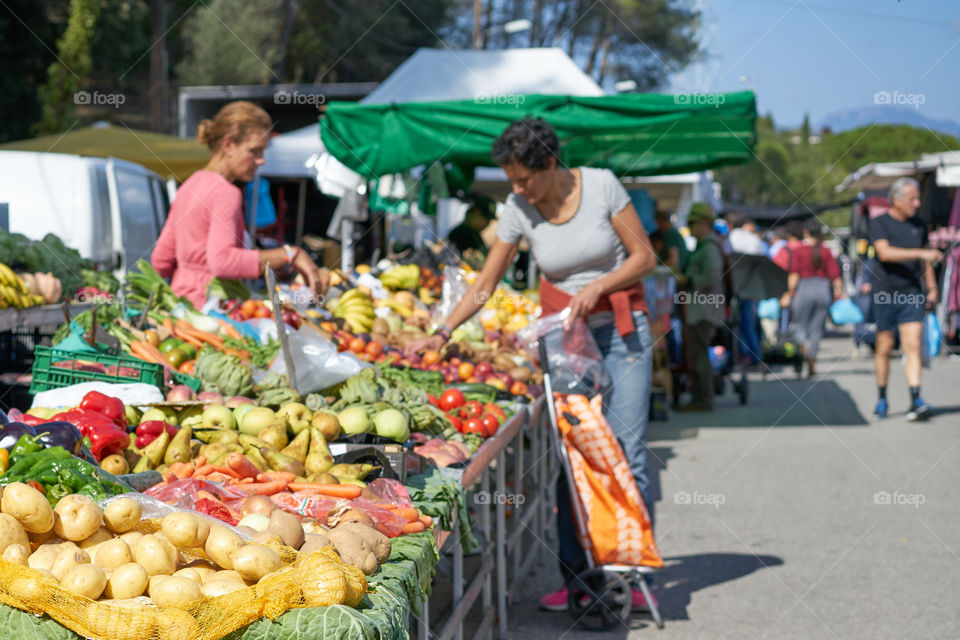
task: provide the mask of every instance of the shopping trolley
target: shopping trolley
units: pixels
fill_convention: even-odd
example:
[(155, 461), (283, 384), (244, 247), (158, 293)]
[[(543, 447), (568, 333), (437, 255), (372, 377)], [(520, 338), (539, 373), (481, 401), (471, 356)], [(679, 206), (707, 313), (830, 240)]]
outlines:
[[(553, 389), (545, 339), (541, 338), (538, 345), (541, 365), (544, 373), (544, 382), (547, 411), (553, 431), (557, 436), (563, 467), (568, 486), (579, 539), (586, 556), (587, 568), (577, 574), (568, 586), (568, 611), (575, 621), (590, 630), (609, 630), (626, 622), (630, 616), (632, 603), (631, 582), (639, 586), (649, 606), (651, 615), (658, 628), (663, 628), (663, 621), (657, 605), (643, 576), (657, 570), (651, 566), (597, 562), (594, 556), (596, 546), (593, 542), (587, 520), (588, 514), (576, 482), (569, 446), (573, 446), (561, 428)], [(561, 418), (571, 425), (579, 424), (577, 417), (565, 412)], [(612, 440), (616, 441), (608, 423), (602, 421)], [(621, 448), (617, 445), (621, 458), (626, 462)], [(642, 500), (637, 489), (636, 494), (642, 504)], [(629, 482), (633, 482), (633, 477), (629, 473)]]

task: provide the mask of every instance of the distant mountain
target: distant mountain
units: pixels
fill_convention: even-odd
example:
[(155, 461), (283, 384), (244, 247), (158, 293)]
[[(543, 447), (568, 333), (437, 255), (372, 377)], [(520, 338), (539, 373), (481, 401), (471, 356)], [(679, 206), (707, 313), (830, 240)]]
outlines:
[(825, 117), (816, 129), (818, 130), (825, 126), (835, 133), (875, 123), (888, 124), (905, 124), (920, 128), (926, 127), (937, 132), (949, 134), (960, 138), (960, 123), (947, 119), (933, 119), (923, 115), (922, 107), (918, 109), (880, 104), (836, 112)]

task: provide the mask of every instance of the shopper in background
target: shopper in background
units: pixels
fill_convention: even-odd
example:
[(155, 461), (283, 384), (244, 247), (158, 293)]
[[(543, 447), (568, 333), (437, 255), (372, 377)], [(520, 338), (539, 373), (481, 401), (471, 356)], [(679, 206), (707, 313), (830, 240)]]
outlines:
[[(761, 351), (759, 322), (757, 312), (759, 302), (755, 300), (740, 299), (739, 304), (739, 327), (740, 353), (744, 362), (748, 366), (759, 363), (761, 359)], [(730, 212), (726, 217), (730, 229), (729, 240), (733, 253), (749, 255), (765, 255), (767, 248), (766, 242), (757, 234), (754, 222), (739, 212)]]
[(920, 202), (918, 181), (905, 177), (894, 181), (889, 190), (890, 207), (887, 213), (870, 220), (870, 234), (878, 262), (877, 280), (874, 284), (873, 310), (877, 325), (875, 369), (878, 388), (878, 400), (874, 414), (882, 418), (888, 414), (887, 387), (889, 376), (889, 358), (894, 342), (894, 329), (899, 330), (901, 349), (905, 356), (904, 368), (910, 394), (910, 407), (907, 416), (910, 421), (926, 420), (933, 411), (920, 396), (922, 329), (925, 311), (935, 307), (937, 300), (937, 287), (932, 265), (942, 257), (941, 251), (927, 248), (927, 232), (924, 222), (916, 217)]
[(724, 259), (720, 244), (713, 230), (714, 214), (709, 204), (697, 203), (692, 206), (688, 219), (688, 227), (697, 241), (696, 247), (689, 257), (686, 269), (678, 280), (678, 288), (684, 289), (677, 294), (677, 302), (683, 305), (684, 323), (683, 341), (687, 364), (692, 380), (692, 402), (680, 409), (690, 411), (712, 411), (714, 397), (713, 372), (709, 357), (709, 348), (718, 327), (722, 327), (725, 317), (725, 294), (723, 284)]
[[(603, 365), (613, 382), (603, 393), (604, 413), (620, 443), (647, 508), (651, 509), (645, 435), (649, 410), (652, 369), (652, 349), (642, 277), (654, 269), (657, 260), (629, 196), (612, 171), (585, 167), (567, 168), (559, 163), (560, 151), (558, 135), (544, 119), (525, 118), (512, 123), (494, 143), (491, 156), (504, 170), (513, 187), (498, 220), (497, 237), (475, 283), (423, 348), (441, 346), (451, 331), (474, 315), (491, 295), (509, 267), (522, 240), (529, 242), (532, 256), (541, 272), (541, 305), (546, 316), (570, 309), (573, 318), (583, 317), (603, 355)], [(561, 474), (557, 487), (557, 516), (560, 569), (567, 585), (587, 561), (577, 535), (565, 475)], [(558, 612), (567, 609), (567, 587), (541, 598), (541, 607)], [(634, 608), (647, 607), (641, 591), (633, 591)]]
[(246, 183), (253, 180), (257, 167), (264, 163), (263, 155), (268, 143), (272, 124), (267, 113), (251, 102), (237, 101), (225, 105), (213, 120), (203, 119), (198, 128), (198, 140), (210, 148), (212, 155), (206, 167), (194, 173), (180, 186), (151, 257), (151, 264), (160, 275), (171, 278), (171, 286), (175, 294), (185, 297), (199, 309), (205, 302), (207, 285), (213, 277), (228, 279), (252, 279), (264, 274), (268, 265), (275, 270), (296, 270), (303, 276), (308, 286), (317, 294), (323, 293), (329, 281), (328, 271), (319, 268), (303, 250), (289, 246), (267, 250), (244, 248), (244, 215), (242, 191), (235, 183)]
[(469, 251), (475, 251), (486, 255), (487, 247), (480, 233), (487, 227), (493, 215), (477, 204), (471, 204), (466, 213), (463, 222), (451, 230), (448, 237), (451, 243), (463, 254)]
[(789, 272), (791, 257), (794, 251), (798, 248), (803, 245), (803, 224), (799, 221), (795, 220), (789, 222), (784, 226), (783, 231), (786, 240), (784, 245), (774, 255), (772, 259), (783, 270)]
[(764, 255), (767, 248), (766, 243), (757, 233), (755, 223), (742, 213), (732, 212), (726, 215), (727, 224), (730, 229), (729, 236), (729, 241), (733, 252), (752, 255)]
[(661, 248), (657, 254), (660, 263), (666, 266), (676, 273), (681, 272), (686, 265), (689, 254), (684, 237), (673, 225), (671, 215), (668, 211), (658, 209), (655, 214), (655, 220), (657, 228), (651, 238), (656, 238), (660, 244)]
[(805, 227), (804, 234), (807, 241), (793, 251), (790, 263), (787, 299), (795, 329), (795, 337), (808, 364), (808, 376), (813, 377), (816, 372), (816, 359), (830, 305), (835, 300), (844, 296), (839, 263), (822, 242), (822, 229), (819, 221), (813, 220)]

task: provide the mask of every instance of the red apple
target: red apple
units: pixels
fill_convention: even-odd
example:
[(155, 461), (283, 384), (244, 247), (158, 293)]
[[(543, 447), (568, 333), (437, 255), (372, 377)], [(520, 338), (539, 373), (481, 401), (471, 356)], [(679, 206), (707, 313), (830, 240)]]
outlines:
[(205, 391), (197, 394), (197, 399), (207, 404), (223, 404), (224, 401), (222, 395), (218, 393), (210, 391)]
[(479, 377), (483, 377), (490, 376), (494, 371), (492, 364), (488, 362), (481, 362), (476, 365), (475, 370), (475, 374)]
[(186, 385), (174, 385), (166, 395), (166, 401), (171, 402), (176, 402), (189, 401), (194, 399), (194, 393), (192, 389)]
[(242, 405), (247, 404), (255, 405), (256, 403), (254, 400), (243, 396), (232, 396), (224, 402), (225, 406), (226, 406), (232, 409)]

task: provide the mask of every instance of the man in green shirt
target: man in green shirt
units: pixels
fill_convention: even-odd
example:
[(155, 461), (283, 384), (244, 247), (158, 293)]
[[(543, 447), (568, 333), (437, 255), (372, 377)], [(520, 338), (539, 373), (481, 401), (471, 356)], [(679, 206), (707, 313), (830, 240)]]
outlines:
[(689, 254), (684, 237), (672, 224), (670, 212), (658, 209), (655, 214), (657, 230), (652, 236), (658, 240), (662, 248), (658, 256), (659, 261), (676, 273), (680, 272), (685, 268)]

